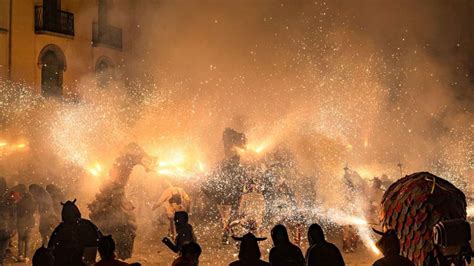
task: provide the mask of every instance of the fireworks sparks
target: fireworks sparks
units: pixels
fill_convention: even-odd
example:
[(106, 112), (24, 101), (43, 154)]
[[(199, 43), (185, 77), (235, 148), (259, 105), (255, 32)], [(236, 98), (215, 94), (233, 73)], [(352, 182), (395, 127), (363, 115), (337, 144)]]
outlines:
[(474, 215), (474, 206), (471, 206), (467, 207), (467, 217), (473, 217)]

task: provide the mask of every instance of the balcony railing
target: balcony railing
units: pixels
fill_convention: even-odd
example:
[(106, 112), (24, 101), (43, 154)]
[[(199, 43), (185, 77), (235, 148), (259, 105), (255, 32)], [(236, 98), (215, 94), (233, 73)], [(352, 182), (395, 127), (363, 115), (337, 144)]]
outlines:
[(45, 13), (43, 7), (44, 6), (35, 6), (35, 33), (56, 33), (65, 35), (70, 36), (74, 36), (74, 14), (69, 12), (58, 10), (53, 11), (55, 12)]
[(96, 46), (101, 44), (114, 48), (118, 49), (122, 49), (122, 29), (120, 28), (108, 25), (99, 25), (99, 23), (93, 23), (92, 26), (93, 26), (92, 35), (92, 42), (94, 46)]

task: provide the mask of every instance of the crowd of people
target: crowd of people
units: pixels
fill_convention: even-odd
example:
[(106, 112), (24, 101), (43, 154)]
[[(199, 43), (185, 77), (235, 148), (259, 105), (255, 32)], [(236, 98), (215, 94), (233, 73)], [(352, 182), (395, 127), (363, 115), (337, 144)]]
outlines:
[[(42, 187), (36, 184), (28, 186), (18, 185), (8, 190), (5, 180), (0, 178), (0, 186), (3, 192), (0, 203), (1, 241), (1, 263), (5, 260), (6, 252), (15, 233), (18, 237), (18, 249), (17, 262), (29, 262), (28, 257), (32, 231), (35, 223), (33, 214), (38, 211), (40, 215), (39, 229), (43, 246), (37, 249), (32, 258), (32, 264), (36, 266), (81, 265), (115, 266), (140, 265), (139, 263), (126, 263), (115, 258), (115, 242), (112, 235), (103, 235), (99, 229), (90, 221), (83, 218), (79, 209), (75, 204), (76, 200), (61, 202), (62, 208), (54, 209), (52, 202), (52, 196), (43, 192), (50, 193), (51, 188), (43, 191)], [(298, 265), (345, 265), (343, 257), (337, 247), (326, 240), (322, 226), (313, 223), (309, 228), (307, 233), (309, 247), (304, 255), (300, 248), (291, 242), (287, 229), (283, 224), (277, 224), (271, 231), (273, 246), (269, 254), (269, 262), (263, 261), (258, 242), (267, 239), (258, 237), (249, 232), (240, 237), (232, 236), (234, 240), (239, 242), (239, 249), (238, 259), (229, 265), (235, 266), (242, 265), (283, 265), (287, 266)], [(189, 220), (188, 214), (185, 210), (174, 212), (173, 221), (175, 232), (174, 239), (165, 237), (162, 242), (179, 256), (170, 265), (175, 266), (191, 266), (198, 265), (200, 256), (202, 251)], [(413, 265), (410, 261), (399, 255), (399, 241), (394, 231), (387, 231), (377, 244), (385, 256), (373, 265)], [(97, 251), (101, 259), (96, 263), (96, 255)], [(61, 216), (61, 222), (53, 224), (57, 219)], [(55, 199), (62, 198), (56, 192)]]

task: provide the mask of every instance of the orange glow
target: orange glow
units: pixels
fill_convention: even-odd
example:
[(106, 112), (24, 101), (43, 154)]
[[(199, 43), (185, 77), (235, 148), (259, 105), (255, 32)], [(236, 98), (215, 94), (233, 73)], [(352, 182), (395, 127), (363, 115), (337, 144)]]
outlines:
[(90, 167), (86, 170), (90, 171), (88, 172), (94, 176), (100, 176), (103, 170), (102, 166), (98, 163), (96, 163), (91, 167)]

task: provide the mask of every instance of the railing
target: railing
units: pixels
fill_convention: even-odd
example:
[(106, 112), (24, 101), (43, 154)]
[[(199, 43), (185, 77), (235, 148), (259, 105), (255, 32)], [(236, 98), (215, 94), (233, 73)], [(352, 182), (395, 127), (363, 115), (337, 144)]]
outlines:
[(35, 32), (38, 33), (52, 32), (70, 36), (74, 36), (74, 14), (69, 12), (58, 10), (53, 11), (55, 12), (45, 13), (43, 7), (44, 6), (35, 6)]
[(112, 47), (118, 49), (122, 49), (122, 29), (120, 28), (108, 25), (99, 25), (99, 23), (93, 23), (92, 26), (93, 26), (92, 35), (92, 42), (94, 46), (101, 44)]

